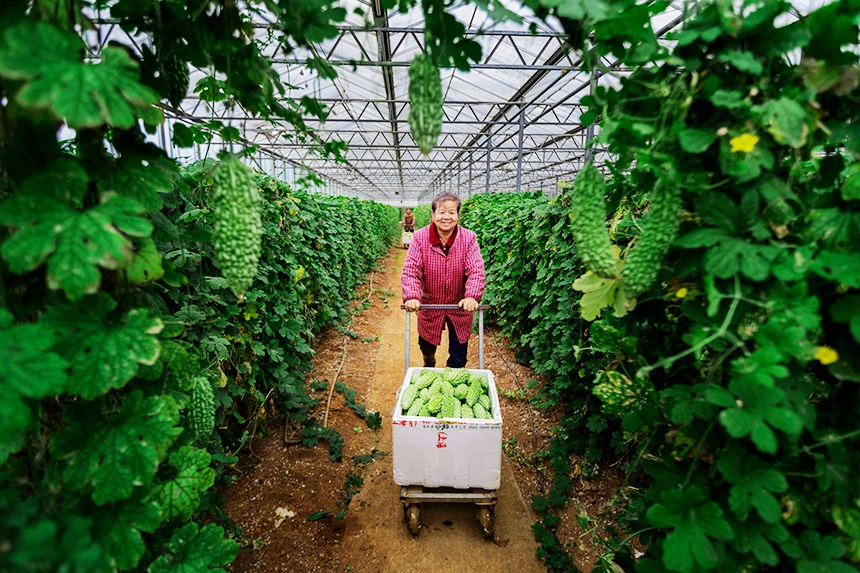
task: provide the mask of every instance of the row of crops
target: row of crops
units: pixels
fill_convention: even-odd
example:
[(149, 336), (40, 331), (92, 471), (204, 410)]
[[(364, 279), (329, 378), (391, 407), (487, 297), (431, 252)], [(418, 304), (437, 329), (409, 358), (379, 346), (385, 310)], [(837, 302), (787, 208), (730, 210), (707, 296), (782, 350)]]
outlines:
[[(566, 405), (566, 414), (546, 455), (555, 476), (551, 490), (532, 501), (542, 519), (533, 528), (548, 570), (575, 570), (567, 550), (556, 536), (557, 511), (575, 497), (569, 454), (583, 452), (595, 472), (607, 461), (629, 474), (615, 500), (618, 522), (580, 517), (580, 526), (605, 549), (596, 566), (605, 571), (729, 571), (778, 570), (851, 572), (860, 561), (860, 393), (860, 295), (860, 141), (857, 56), (838, 47), (857, 41), (858, 5), (836, 2), (789, 26), (775, 27), (774, 19), (787, 5), (771, 2), (750, 7), (744, 19), (720, 3), (704, 6), (679, 35), (673, 54), (658, 65), (641, 66), (616, 89), (600, 88), (587, 98), (586, 121), (600, 121), (599, 143), (612, 154), (603, 181), (587, 181), (588, 167), (553, 200), (539, 194), (481, 195), (465, 202), (461, 222), (478, 233), (490, 277), (483, 301), (496, 309), (496, 321), (536, 372), (547, 377), (537, 403)], [(584, 196), (597, 184), (605, 226), (582, 221)], [(636, 536), (648, 553), (636, 560), (629, 542)], [(838, 38), (827, 38), (830, 21), (845, 24)], [(665, 224), (667, 211), (676, 215), (673, 224)]]
[[(0, 540), (0, 571), (202, 571), (231, 561), (239, 548), (219, 524), (199, 525), (207, 514), (226, 526), (231, 520), (221, 512), (219, 493), (234, 479), (224, 466), (233, 464), (266, 408), (299, 428), (304, 445), (325, 441), (334, 460), (340, 459), (342, 436), (308, 415), (312, 403), (304, 378), (309, 370), (314, 336), (323, 329), (344, 323), (356, 289), (396, 237), (399, 211), (373, 202), (309, 194), (262, 175), (255, 177), (262, 200), (263, 242), (256, 278), (240, 304), (224, 278), (212, 248), (211, 169), (217, 162), (209, 160), (169, 174), (162, 189), (150, 196), (161, 207), (140, 220), (141, 233), (120, 240), (129, 257), (115, 261), (117, 268), (98, 269), (107, 252), (90, 259), (63, 259), (63, 245), (84, 238), (101, 248), (96, 239), (111, 232), (98, 217), (99, 203), (76, 216), (69, 206), (51, 222), (62, 227), (54, 239), (59, 245), (39, 265), (28, 259), (45, 228), (21, 223), (35, 216), (21, 195), (13, 195), (0, 205), (0, 221), (16, 230), (0, 247), (4, 260), (2, 325), (3, 403), (0, 415)], [(61, 172), (33, 175), (23, 185), (50, 184), (59, 197)], [(98, 181), (79, 159), (69, 155), (62, 163), (66, 173), (75, 170), (85, 180)], [(84, 274), (102, 275), (100, 281), (79, 291), (73, 287)], [(45, 289), (52, 268), (61, 292)], [(206, 385), (209, 403), (198, 401), (200, 383)], [(197, 419), (211, 418), (204, 432)]]

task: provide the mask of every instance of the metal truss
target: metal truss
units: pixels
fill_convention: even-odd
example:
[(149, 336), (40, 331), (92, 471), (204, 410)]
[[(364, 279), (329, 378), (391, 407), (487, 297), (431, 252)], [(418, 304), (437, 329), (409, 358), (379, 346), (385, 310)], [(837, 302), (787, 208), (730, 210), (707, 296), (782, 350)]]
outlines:
[[(610, 61), (603, 62), (604, 73), (591, 76), (582, 71), (581, 59), (566, 46), (564, 33), (541, 22), (506, 23), (481, 29), (485, 17), (475, 5), (465, 3), (450, 9), (483, 49), (483, 58), (467, 73), (452, 69), (441, 70), (445, 100), (443, 130), (435, 149), (425, 158), (409, 134), (408, 65), (423, 48), (423, 19), (419, 8), (404, 14), (382, 10), (380, 0), (343, 0), (350, 16), (335, 38), (314, 47), (283, 55), (280, 44), (270, 40), (266, 50), (291, 98), (314, 97), (328, 108), (327, 121), (307, 120), (312, 134), (302, 136), (286, 123), (249, 117), (240, 108), (202, 101), (191, 93), (178, 109), (164, 106), (167, 122), (158, 142), (170, 149), (170, 132), (176, 122), (201, 125), (214, 120), (236, 127), (244, 135), (240, 144), (257, 147), (252, 159), (259, 169), (291, 182), (309, 172), (325, 183), (324, 192), (353, 195), (405, 207), (429, 202), (434, 194), (445, 189), (465, 196), (479, 192), (543, 191), (554, 194), (558, 182), (572, 179), (583, 164), (589, 139), (593, 134), (580, 125), (581, 99), (597, 83), (614, 84), (628, 72)], [(210, 142), (190, 150), (171, 149), (170, 154), (188, 161), (211, 155), (227, 144), (215, 136)], [(681, 5), (651, 24), (660, 40), (683, 20)], [(337, 69), (338, 78), (324, 81), (307, 63), (309, 58), (322, 58)], [(338, 139), (348, 146), (339, 159), (322, 155), (319, 150)], [(103, 22), (101, 43), (125, 33)], [(261, 44), (270, 36), (267, 22), (253, 24)], [(137, 51), (149, 39), (126, 36), (122, 41)], [(207, 71), (192, 70), (192, 87)], [(595, 147), (595, 157), (599, 162), (602, 151)], [(358, 6), (366, 16), (355, 15)]]

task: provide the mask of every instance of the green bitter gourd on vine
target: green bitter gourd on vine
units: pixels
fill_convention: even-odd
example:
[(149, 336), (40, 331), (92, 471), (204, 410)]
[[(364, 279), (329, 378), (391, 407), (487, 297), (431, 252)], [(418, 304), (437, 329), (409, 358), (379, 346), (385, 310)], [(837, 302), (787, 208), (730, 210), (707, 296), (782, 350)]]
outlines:
[(188, 93), (190, 78), (188, 67), (186, 61), (180, 58), (175, 54), (170, 54), (162, 59), (161, 64), (161, 72), (166, 82), (168, 91), (167, 98), (171, 105), (178, 107), (185, 98)]
[(627, 256), (621, 273), (622, 283), (619, 294), (627, 299), (634, 299), (643, 293), (655, 283), (662, 260), (677, 235), (680, 226), (682, 205), (680, 188), (675, 185), (665, 184), (657, 187), (653, 194), (651, 208), (636, 244), (632, 248)]
[(602, 278), (615, 278), (619, 259), (613, 247), (605, 221), (605, 178), (590, 161), (580, 171), (575, 178), (571, 203), (572, 232), (579, 256), (587, 270)]
[(226, 152), (220, 155), (221, 162), (211, 171), (212, 183), (211, 205), (213, 209), (214, 221), (213, 246), (222, 274), (232, 291), (241, 299), (255, 278), (261, 250), (262, 225), (261, 218), (261, 200), (251, 170), (232, 153)]
[(195, 440), (208, 437), (212, 432), (214, 428), (215, 410), (213, 389), (207, 378), (202, 376), (198, 376), (193, 379), (193, 384), (187, 413), (188, 419), (189, 430)]
[(410, 104), (410, 111), (408, 119), (413, 139), (419, 148), (426, 157), (435, 146), (442, 129), (443, 115), (443, 97), (440, 73), (430, 56), (422, 53), (416, 56), (409, 68), (409, 81), (408, 92)]

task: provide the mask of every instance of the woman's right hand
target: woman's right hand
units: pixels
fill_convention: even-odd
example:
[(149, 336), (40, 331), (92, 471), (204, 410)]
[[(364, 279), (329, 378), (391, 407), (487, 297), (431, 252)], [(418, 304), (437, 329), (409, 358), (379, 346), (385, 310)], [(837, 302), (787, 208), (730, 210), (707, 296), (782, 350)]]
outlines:
[(411, 299), (404, 302), (404, 307), (406, 311), (415, 312), (419, 310), (421, 305), (420, 300), (416, 299)]

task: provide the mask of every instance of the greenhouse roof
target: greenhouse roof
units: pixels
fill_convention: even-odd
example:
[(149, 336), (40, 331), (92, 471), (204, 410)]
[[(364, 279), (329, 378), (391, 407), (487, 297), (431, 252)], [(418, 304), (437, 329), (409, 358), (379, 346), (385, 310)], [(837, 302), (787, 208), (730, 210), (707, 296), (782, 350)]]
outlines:
[[(580, 122), (581, 98), (589, 93), (594, 82), (613, 83), (626, 72), (609, 59), (602, 59), (602, 71), (591, 75), (583, 71), (580, 55), (566, 48), (564, 31), (518, 7), (523, 22), (495, 23), (476, 5), (462, 3), (449, 9), (482, 47), (482, 59), (467, 72), (443, 67), (444, 123), (436, 148), (425, 157), (414, 142), (409, 130), (408, 66), (424, 45), (424, 22), (420, 7), (405, 13), (381, 10), (379, 0), (344, 0), (348, 15), (334, 39), (283, 56), (276, 41), (269, 41), (271, 57), (289, 96), (297, 101), (308, 95), (329, 108), (326, 122), (306, 118), (313, 135), (301, 137), (290, 124), (249, 117), (240, 108), (204, 101), (191, 92), (178, 108), (165, 107), (166, 124), (158, 139), (167, 148), (175, 123), (201, 124), (214, 120), (237, 127), (245, 145), (257, 146), (251, 159), (259, 170), (291, 182), (311, 172), (324, 182), (321, 192), (351, 195), (405, 207), (429, 202), (434, 194), (445, 189), (465, 197), (478, 192), (542, 191), (554, 193), (559, 181), (570, 180), (583, 164), (590, 134)], [(684, 3), (673, 3), (650, 22), (660, 43), (683, 22)], [(169, 152), (185, 162), (212, 156), (225, 144), (217, 135), (210, 142)], [(323, 79), (307, 62), (322, 57), (338, 71), (335, 80)], [(318, 149), (339, 139), (347, 144), (340, 161), (318, 153)], [(254, 23), (256, 36), (265, 43), (271, 35), (266, 21)], [(191, 85), (207, 74), (194, 69)]]

